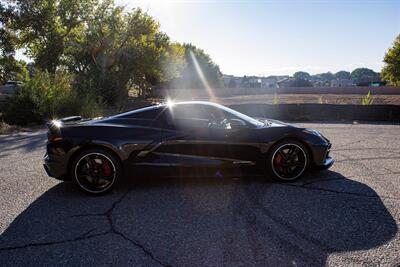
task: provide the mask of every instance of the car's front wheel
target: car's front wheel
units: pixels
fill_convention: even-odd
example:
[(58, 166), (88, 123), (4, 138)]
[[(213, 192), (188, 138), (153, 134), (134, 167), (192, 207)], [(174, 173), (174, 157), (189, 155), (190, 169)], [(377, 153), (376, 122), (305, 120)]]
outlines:
[(91, 194), (100, 194), (109, 191), (114, 185), (120, 176), (121, 168), (118, 159), (106, 150), (100, 149), (90, 149), (81, 152), (74, 160), (72, 166), (71, 174), (74, 182), (84, 191)]
[(306, 147), (301, 143), (296, 141), (286, 140), (288, 141), (283, 141), (273, 146), (267, 158), (267, 168), (270, 174), (275, 180), (283, 182), (290, 182), (294, 181), (298, 179), (303, 175), (307, 168), (309, 163), (309, 156)]

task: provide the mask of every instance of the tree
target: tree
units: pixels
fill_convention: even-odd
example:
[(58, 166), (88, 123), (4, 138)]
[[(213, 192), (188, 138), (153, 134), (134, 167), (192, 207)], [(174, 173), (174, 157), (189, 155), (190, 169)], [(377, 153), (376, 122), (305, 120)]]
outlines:
[(331, 72), (325, 72), (327, 73), (322, 73), (313, 75), (312, 77), (312, 81), (313, 81), (315, 86), (321, 86), (323, 87), (330, 86), (331, 82), (335, 77), (334, 76)]
[(344, 71), (340, 71), (334, 74), (334, 78), (339, 79), (350, 79), (351, 77), (351, 76), (350, 72)]
[(313, 86), (311, 82), (308, 80), (297, 78), (294, 79), (290, 81), (289, 80), (288, 87), (311, 87)]
[(12, 31), (8, 30), (6, 26), (9, 24), (11, 16), (10, 9), (5, 6), (3, 2), (0, 2), (0, 84), (2, 84), (8, 80), (15, 80), (17, 73), (21, 70), (22, 66), (22, 62), (18, 62), (14, 57), (15, 53), (15, 37)]
[(359, 80), (363, 78), (364, 77), (377, 77), (378, 75), (377, 73), (370, 69), (366, 68), (357, 68), (351, 72), (351, 78)]
[(322, 80), (326, 81), (330, 81), (334, 79), (334, 75), (330, 72), (325, 72), (327, 73), (323, 73), (319, 74)]
[(207, 87), (216, 88), (223, 87), (222, 74), (218, 66), (211, 59), (209, 55), (202, 50), (191, 44), (183, 44), (183, 45), (185, 51), (184, 55), (186, 64), (184, 68), (181, 73), (181, 78), (174, 81), (171, 87), (180, 88), (184, 88), (203, 89)]
[[(134, 88), (139, 89), (139, 94), (144, 96), (149, 94), (152, 87), (174, 76), (180, 70), (177, 62), (183, 61), (183, 52), (178, 45), (171, 45), (168, 36), (160, 31), (160, 25), (149, 15), (140, 9), (135, 9), (130, 12), (124, 12), (123, 8), (114, 6), (111, 1), (104, 1), (94, 11), (93, 16), (88, 20), (87, 25), (74, 45), (69, 47), (66, 52), (66, 62), (70, 71), (75, 73), (77, 82), (81, 92), (94, 94), (109, 104), (120, 104), (127, 98), (129, 89)], [(165, 72), (166, 65), (172, 66), (175, 71)]]
[(389, 49), (385, 55), (384, 59), (383, 61), (385, 65), (384, 66), (381, 73), (382, 79), (389, 81), (392, 85), (396, 86), (400, 86), (400, 34), (395, 40), (393, 44), (393, 47)]
[(298, 79), (309, 80), (311, 79), (311, 75), (309, 73), (301, 71), (299, 71), (293, 74), (294, 79), (295, 78)]
[(75, 38), (84, 25), (93, 8), (97, 4), (97, 0), (54, 0), (50, 1), (46, 0), (8, 0), (8, 15), (9, 21), (6, 26), (14, 33), (19, 47), (25, 48), (27, 53), (34, 61), (36, 67), (54, 74), (59, 65), (60, 65), (67, 45), (75, 43)]
[[(171, 42), (166, 34), (161, 32), (159, 23), (139, 8), (126, 12), (123, 7), (116, 6), (113, 0), (7, 0), (0, 2), (0, 80), (8, 79), (18, 65), (14, 58), (14, 51), (22, 48), (33, 61), (29, 68), (29, 73), (44, 72), (54, 75), (59, 71), (71, 74), (72, 87), (84, 98), (96, 99), (98, 103), (104, 103), (119, 106), (127, 99), (129, 90), (136, 89), (142, 97), (150, 95), (152, 87), (167, 84), (172, 80), (186, 81), (185, 86), (203, 86), (206, 79), (211, 87), (222, 87), (221, 73), (218, 67), (204, 51), (193, 46)], [(199, 79), (199, 69), (204, 75)]]

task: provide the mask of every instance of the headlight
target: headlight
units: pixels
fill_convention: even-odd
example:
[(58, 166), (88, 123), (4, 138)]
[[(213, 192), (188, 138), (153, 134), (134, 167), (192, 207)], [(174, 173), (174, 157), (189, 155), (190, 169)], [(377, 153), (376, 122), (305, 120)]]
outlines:
[(318, 131), (311, 129), (304, 129), (303, 132), (310, 134), (315, 135), (319, 137), (323, 138), (322, 134)]

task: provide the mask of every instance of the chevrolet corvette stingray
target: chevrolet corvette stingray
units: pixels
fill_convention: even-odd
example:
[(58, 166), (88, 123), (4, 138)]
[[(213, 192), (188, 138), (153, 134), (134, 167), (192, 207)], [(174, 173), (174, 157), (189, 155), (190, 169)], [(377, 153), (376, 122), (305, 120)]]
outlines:
[(62, 180), (73, 181), (86, 193), (99, 194), (108, 191), (123, 177), (133, 177), (145, 174), (160, 174), (164, 176), (196, 176), (219, 177), (233, 175), (256, 175), (270, 177), (281, 182), (290, 182), (299, 179), (309, 168), (328, 169), (334, 162), (329, 154), (331, 146), (330, 141), (319, 132), (315, 130), (298, 127), (278, 121), (262, 118), (253, 118), (216, 103), (197, 101), (169, 103), (150, 106), (99, 119), (85, 119), (75, 116), (49, 122), (47, 148), (44, 158), (44, 167), (49, 176)]

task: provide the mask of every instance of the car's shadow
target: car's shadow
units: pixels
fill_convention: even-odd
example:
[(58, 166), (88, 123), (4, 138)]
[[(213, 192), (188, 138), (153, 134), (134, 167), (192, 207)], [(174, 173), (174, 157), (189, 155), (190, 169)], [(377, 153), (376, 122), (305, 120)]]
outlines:
[[(397, 233), (396, 223), (375, 191), (366, 185), (349, 179), (331, 170), (319, 173), (312, 173), (301, 182), (293, 184), (279, 184), (266, 182), (262, 179), (248, 178), (235, 179), (229, 178), (186, 179), (144, 178), (122, 183), (112, 193), (94, 198), (81, 193), (70, 183), (61, 183), (46, 192), (17, 217), (0, 237), (0, 265), (21, 264), (59, 265), (96, 265), (100, 264), (131, 265), (144, 265), (201, 266), (205, 265), (252, 266), (285, 266), (324, 265), (331, 254), (338, 252), (348, 252), (375, 248), (391, 240)], [(338, 260), (344, 263), (361, 263), (350, 255), (342, 253)]]

